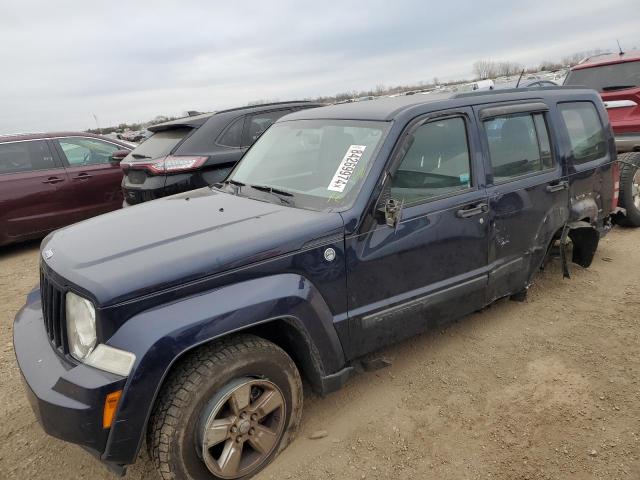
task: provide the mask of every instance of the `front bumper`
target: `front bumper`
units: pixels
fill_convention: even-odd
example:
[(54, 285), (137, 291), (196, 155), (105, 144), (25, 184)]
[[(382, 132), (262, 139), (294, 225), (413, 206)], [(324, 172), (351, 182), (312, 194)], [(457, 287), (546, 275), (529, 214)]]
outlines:
[(38, 290), (29, 295), (27, 305), (18, 313), (14, 322), (14, 347), (18, 364), (24, 380), (29, 401), (38, 420), (45, 432), (57, 438), (80, 445), (99, 458), (105, 450), (110, 430), (102, 427), (103, 410), (106, 394), (124, 388), (126, 378), (77, 363), (55, 351), (52, 347), (45, 331)]

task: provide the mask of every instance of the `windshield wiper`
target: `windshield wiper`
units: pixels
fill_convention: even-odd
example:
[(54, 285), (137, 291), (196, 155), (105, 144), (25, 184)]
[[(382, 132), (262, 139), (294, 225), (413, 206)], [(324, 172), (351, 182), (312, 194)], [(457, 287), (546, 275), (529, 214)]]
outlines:
[(223, 182), (223, 184), (224, 184), (228, 183), (233, 185), (241, 187), (245, 186), (245, 184), (236, 180), (228, 179)]
[(624, 89), (633, 88), (637, 86), (635, 85), (612, 85), (603, 87), (602, 88), (603, 91), (608, 91)]
[(136, 153), (132, 153), (131, 156), (137, 159), (151, 159), (152, 157), (150, 156)]
[(250, 185), (250, 187), (260, 191), (268, 192), (276, 196), (284, 203), (291, 205), (291, 201), (290, 201), (282, 197), (291, 197), (295, 196), (292, 193), (282, 190), (268, 186), (256, 185)]
[(240, 188), (245, 186), (245, 184), (241, 182), (235, 180), (229, 179), (226, 180), (222, 182), (223, 185), (227, 184), (231, 184), (237, 188), (234, 188), (234, 195), (238, 195), (240, 191)]

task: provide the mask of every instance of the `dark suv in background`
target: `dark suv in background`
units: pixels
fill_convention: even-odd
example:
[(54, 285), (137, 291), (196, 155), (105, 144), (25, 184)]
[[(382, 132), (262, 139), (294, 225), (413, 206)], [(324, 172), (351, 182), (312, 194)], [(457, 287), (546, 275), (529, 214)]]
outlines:
[(628, 51), (630, 52), (611, 53), (590, 57), (573, 67), (565, 79), (564, 85), (583, 86), (597, 90), (600, 94), (607, 110), (614, 133), (618, 158), (621, 162), (620, 169), (620, 181), (619, 206), (625, 210), (625, 215), (619, 214), (616, 218), (616, 222), (625, 226), (640, 227), (640, 167), (640, 106), (640, 51)]
[(231, 170), (247, 149), (269, 126), (282, 116), (303, 109), (318, 107), (323, 104), (300, 101), (265, 104), (238, 108), (183, 118), (148, 127), (153, 134), (122, 161), (121, 166), (124, 173), (122, 183), (124, 206), (137, 204), (146, 201), (210, 185), (224, 180)]

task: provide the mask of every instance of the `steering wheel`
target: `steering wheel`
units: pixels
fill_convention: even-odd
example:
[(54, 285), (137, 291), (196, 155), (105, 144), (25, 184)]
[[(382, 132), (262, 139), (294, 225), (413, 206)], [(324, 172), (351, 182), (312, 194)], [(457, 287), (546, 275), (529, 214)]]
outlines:
[(89, 163), (88, 160), (90, 160), (91, 156), (91, 151), (89, 150), (84, 154), (83, 159), (83, 164), (87, 164)]

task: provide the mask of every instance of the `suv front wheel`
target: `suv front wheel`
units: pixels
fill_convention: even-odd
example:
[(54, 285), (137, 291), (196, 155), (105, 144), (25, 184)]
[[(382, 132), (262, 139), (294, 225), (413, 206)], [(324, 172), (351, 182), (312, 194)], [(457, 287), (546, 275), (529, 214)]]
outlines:
[(626, 210), (626, 215), (621, 217), (617, 221), (620, 225), (630, 227), (640, 227), (640, 152), (630, 152), (618, 156), (618, 159), (626, 163), (621, 163), (620, 179), (619, 206)]
[(149, 423), (147, 442), (150, 456), (161, 478), (165, 480), (242, 479), (249, 478), (264, 468), (292, 440), (300, 421), (303, 399), (300, 375), (293, 361), (280, 347), (259, 337), (245, 335), (202, 347), (190, 354), (172, 372), (160, 395)]

